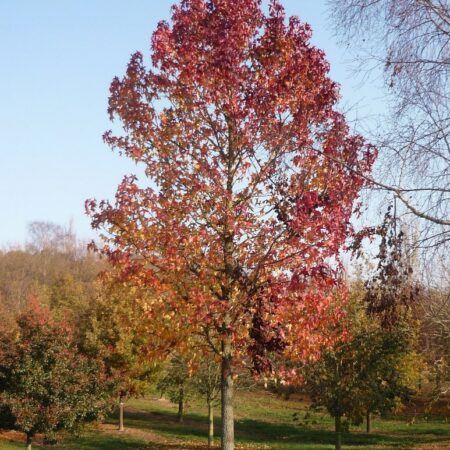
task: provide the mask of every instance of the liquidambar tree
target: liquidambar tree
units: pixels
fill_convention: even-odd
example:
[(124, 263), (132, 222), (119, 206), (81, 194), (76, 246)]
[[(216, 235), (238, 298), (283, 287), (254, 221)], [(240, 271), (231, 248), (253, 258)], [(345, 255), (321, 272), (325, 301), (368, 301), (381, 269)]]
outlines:
[(322, 326), (340, 318), (333, 300), (341, 285), (338, 279), (338, 252), (352, 228), (349, 223), (357, 198), (376, 153), (360, 136), (351, 135), (343, 115), (334, 109), (339, 97), (338, 86), (328, 78), (329, 67), (323, 52), (310, 44), (311, 28), (294, 16), (287, 20), (281, 3), (272, 0), (266, 15), (260, 0), (185, 0), (173, 8), (172, 23), (161, 22), (152, 36), (150, 68), (145, 65), (142, 53), (132, 55), (125, 77), (112, 80), (109, 113), (123, 123), (123, 135), (105, 133), (105, 142), (144, 167), (147, 180), (139, 184), (135, 176), (127, 176), (119, 186), (115, 203), (87, 201), (94, 228), (103, 229), (104, 246), (100, 249), (121, 272), (121, 277), (153, 291), (155, 300), (146, 308), (156, 321), (169, 319), (173, 325), (203, 336), (222, 360), (222, 449), (234, 449), (233, 404), (233, 370), (245, 358), (252, 357), (257, 370), (270, 370), (267, 351), (282, 351), (291, 358), (302, 359), (317, 355), (319, 347), (333, 338), (321, 332)]

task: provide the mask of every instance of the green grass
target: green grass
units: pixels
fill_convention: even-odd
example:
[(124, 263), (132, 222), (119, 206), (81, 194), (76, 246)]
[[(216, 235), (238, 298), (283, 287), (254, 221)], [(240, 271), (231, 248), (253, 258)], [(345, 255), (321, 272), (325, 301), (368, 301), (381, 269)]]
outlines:
[[(118, 418), (112, 415), (100, 431), (88, 431), (80, 438), (68, 437), (63, 444), (49, 448), (56, 450), (180, 450), (205, 449), (207, 428), (206, 409), (200, 400), (190, 400), (183, 424), (176, 421), (176, 407), (154, 396), (152, 398), (132, 400), (127, 404), (125, 417), (126, 433), (121, 434), (114, 430)], [(266, 392), (238, 392), (236, 403), (236, 440), (239, 447), (248, 449), (293, 450), (332, 450), (334, 446), (333, 420), (324, 413), (309, 411), (305, 403), (291, 400), (286, 401)], [(442, 420), (425, 421), (419, 419), (411, 426), (406, 419), (384, 420), (377, 418), (373, 422), (373, 432), (367, 435), (361, 427), (353, 427), (351, 431), (343, 436), (343, 448), (350, 450), (370, 450), (389, 449), (408, 450), (416, 448), (424, 449), (429, 448), (450, 449), (450, 425)], [(24, 444), (10, 443), (0, 440), (0, 450), (22, 449)], [(216, 417), (216, 431), (220, 430), (220, 422)]]
[[(24, 446), (24, 444), (22, 444), (15, 442), (11, 442), (0, 440), (0, 449), (3, 450), (15, 450), (19, 449), (23, 450)], [(35, 449), (41, 449), (41, 447), (36, 446)]]
[[(59, 445), (47, 446), (32, 445), (34, 450), (45, 450), (49, 449), (58, 450), (138, 450), (148, 449), (147, 442), (144, 440), (122, 437), (110, 436), (105, 433), (87, 433), (80, 438), (68, 437)], [(4, 440), (0, 440), (0, 450), (11, 450), (24, 449), (25, 444), (20, 442), (13, 442)]]
[[(238, 444), (254, 444), (277, 450), (334, 449), (333, 419), (323, 413), (311, 413), (306, 404), (295, 401), (286, 401), (267, 393), (239, 393), (236, 403), (236, 436)], [(373, 433), (367, 434), (363, 431), (363, 427), (353, 427), (351, 433), (345, 434), (343, 440), (346, 449), (410, 449), (419, 444), (429, 444), (447, 441), (450, 449), (450, 425), (442, 421), (418, 421), (411, 427), (406, 420), (387, 420), (375, 419), (373, 423)], [(184, 424), (177, 424), (175, 407), (157, 401), (135, 400), (129, 406), (133, 408), (128, 414), (128, 426), (133, 427), (152, 429), (165, 436), (194, 441), (203, 440), (206, 433), (206, 411), (203, 405), (196, 401), (192, 401)], [(216, 429), (221, 425), (217, 419)], [(300, 420), (294, 421), (295, 414)]]

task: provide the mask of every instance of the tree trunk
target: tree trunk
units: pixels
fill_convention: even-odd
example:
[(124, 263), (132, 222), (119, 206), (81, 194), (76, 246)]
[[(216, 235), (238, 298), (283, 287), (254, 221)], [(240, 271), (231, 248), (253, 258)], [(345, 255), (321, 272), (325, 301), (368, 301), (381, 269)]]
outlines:
[(221, 391), (222, 407), (221, 411), (222, 415), (222, 425), (221, 450), (234, 450), (234, 419), (233, 402), (234, 390), (232, 374), (232, 365), (231, 346), (229, 342), (222, 342), (222, 350)]
[(26, 450), (32, 450), (32, 436), (31, 434), (27, 434), (26, 437)]
[(214, 444), (214, 419), (212, 402), (208, 400), (208, 418), (209, 422), (208, 443), (208, 449), (211, 449)]
[(342, 446), (342, 435), (341, 416), (336, 414), (335, 419), (335, 439), (336, 437), (335, 444), (335, 450), (341, 450)]
[(121, 396), (119, 400), (119, 431), (124, 431), (124, 406), (123, 397)]
[(180, 388), (178, 407), (178, 420), (181, 424), (183, 422), (184, 406), (184, 389), (182, 388)]
[(366, 432), (369, 433), (371, 432), (371, 414), (369, 409), (367, 409), (366, 414)]

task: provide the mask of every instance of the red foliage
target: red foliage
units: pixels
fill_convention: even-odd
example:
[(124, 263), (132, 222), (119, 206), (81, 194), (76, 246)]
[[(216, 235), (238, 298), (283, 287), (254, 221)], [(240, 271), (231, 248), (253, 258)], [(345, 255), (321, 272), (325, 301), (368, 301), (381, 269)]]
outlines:
[[(264, 346), (283, 352), (298, 360), (316, 355), (320, 347), (334, 338), (322, 330), (341, 318), (334, 298), (346, 295), (338, 275), (340, 268), (338, 253), (352, 230), (350, 221), (358, 195), (377, 152), (358, 135), (351, 135), (343, 115), (334, 109), (339, 98), (338, 85), (328, 78), (329, 67), (323, 52), (310, 44), (311, 28), (293, 16), (287, 22), (281, 3), (272, 0), (268, 16), (263, 14), (260, 0), (185, 0), (173, 8), (172, 23), (161, 22), (152, 38), (152, 70), (145, 67), (142, 53), (132, 55), (125, 77), (112, 80), (109, 113), (112, 119), (119, 118), (123, 125), (123, 137), (107, 132), (104, 137), (107, 144), (146, 167), (147, 183), (140, 186), (134, 176), (124, 178), (117, 191), (115, 203), (88, 201), (87, 206), (94, 228), (105, 229), (105, 245), (100, 249), (121, 273), (121, 278), (149, 288), (156, 294), (148, 312), (156, 318), (170, 316), (175, 326), (190, 327), (201, 334), (207, 328), (210, 339), (231, 342), (235, 359), (246, 355), (249, 348), (257, 360)], [(264, 362), (260, 368), (271, 368)]]
[(68, 325), (55, 319), (48, 308), (40, 304), (38, 298), (31, 298), (24, 312), (16, 318), (16, 327), (12, 330), (0, 332), (0, 420), (6, 420), (6, 425), (25, 432), (30, 439), (37, 433), (46, 433), (55, 432), (61, 429), (74, 429), (84, 422), (98, 418), (107, 408), (108, 382), (105, 378), (101, 360), (94, 358), (89, 358), (80, 352), (73, 338), (73, 331)]

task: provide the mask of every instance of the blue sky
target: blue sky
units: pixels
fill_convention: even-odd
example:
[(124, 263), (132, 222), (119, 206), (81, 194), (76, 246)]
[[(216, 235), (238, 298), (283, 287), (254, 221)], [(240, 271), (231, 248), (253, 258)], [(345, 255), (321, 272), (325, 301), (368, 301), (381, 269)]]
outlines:
[[(170, 7), (175, 0), (92, 0), (83, 2), (70, 0), (1, 0), (0, 5), (0, 199), (1, 220), (0, 246), (22, 242), (25, 238), (27, 224), (34, 220), (49, 220), (63, 225), (72, 220), (81, 239), (93, 237), (88, 218), (84, 216), (84, 201), (88, 198), (113, 198), (116, 187), (124, 174), (136, 172), (136, 167), (126, 160), (112, 153), (103, 143), (101, 137), (104, 131), (111, 127), (106, 112), (109, 85), (114, 75), (123, 75), (130, 54), (139, 49), (148, 57), (150, 37), (158, 21), (170, 18)], [(343, 105), (357, 105), (358, 114), (367, 115), (381, 108), (380, 91), (368, 83), (362, 84), (348, 71), (349, 53), (337, 45), (328, 16), (326, 0), (283, 0), (288, 14), (295, 14), (312, 25), (314, 33), (313, 42), (325, 51), (332, 67), (331, 77), (342, 84)]]

